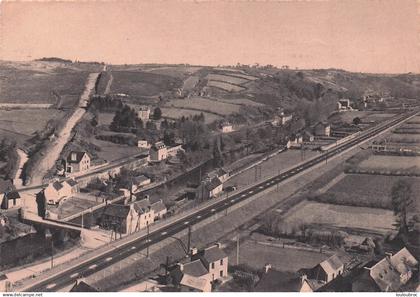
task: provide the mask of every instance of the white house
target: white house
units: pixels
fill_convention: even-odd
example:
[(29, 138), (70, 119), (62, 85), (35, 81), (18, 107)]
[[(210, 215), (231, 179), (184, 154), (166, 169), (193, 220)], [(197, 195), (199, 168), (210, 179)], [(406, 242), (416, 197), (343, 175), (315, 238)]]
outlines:
[(140, 106), (135, 109), (137, 116), (144, 124), (148, 122), (150, 117), (150, 113), (151, 111), (149, 107), (147, 106)]
[(215, 177), (204, 180), (201, 184), (196, 190), (196, 197), (199, 199), (207, 199), (215, 197), (220, 194), (223, 190), (223, 184), (219, 178), (218, 177)]
[(66, 199), (72, 197), (76, 193), (79, 191), (78, 184), (72, 179), (65, 181), (60, 181), (62, 182), (57, 181), (50, 183), (47, 187), (42, 190), (45, 197), (47, 203), (50, 204), (57, 204)]
[(212, 283), (217, 280), (222, 280), (228, 277), (228, 256), (220, 249), (220, 244), (216, 244), (201, 250), (194, 248), (191, 249), (191, 256), (188, 262), (184, 263), (179, 263), (175, 269), (171, 273), (174, 279), (181, 285), (186, 286), (195, 291), (206, 292), (210, 292)]
[(148, 198), (142, 200), (134, 202), (132, 205), (134, 206), (135, 212), (136, 210), (138, 216), (135, 230), (140, 230), (145, 228), (153, 223), (155, 219), (155, 213)]
[(349, 111), (353, 109), (351, 106), (351, 103), (349, 99), (340, 99), (337, 103), (337, 107), (338, 111)]
[(229, 133), (233, 131), (233, 126), (229, 122), (225, 122), (220, 125), (220, 131), (223, 133)]
[(150, 147), (150, 145), (147, 140), (138, 140), (137, 145), (138, 149), (139, 148), (149, 149)]
[(78, 151), (71, 151), (66, 159), (66, 168), (65, 172), (70, 174), (73, 173), (86, 171), (90, 169), (91, 163), (90, 165), (91, 160), (89, 156), (86, 152)]

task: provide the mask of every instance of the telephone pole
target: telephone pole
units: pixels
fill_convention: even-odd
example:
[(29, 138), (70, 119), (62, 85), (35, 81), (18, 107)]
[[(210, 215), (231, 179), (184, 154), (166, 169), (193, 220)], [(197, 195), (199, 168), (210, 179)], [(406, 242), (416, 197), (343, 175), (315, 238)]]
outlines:
[(149, 244), (150, 246), (149, 241), (149, 224), (147, 221), (147, 234), (146, 238), (147, 250), (146, 255), (147, 253), (147, 258), (149, 258)]
[(236, 264), (239, 265), (239, 247), (240, 243), (239, 242), (240, 236), (238, 233), (237, 240), (237, 244), (236, 259)]

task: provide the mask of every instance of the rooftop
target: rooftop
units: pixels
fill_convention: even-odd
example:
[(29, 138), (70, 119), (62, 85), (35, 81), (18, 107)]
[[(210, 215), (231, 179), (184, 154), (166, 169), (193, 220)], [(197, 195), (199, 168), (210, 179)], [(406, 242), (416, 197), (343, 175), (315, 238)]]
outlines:
[[(85, 155), (86, 154), (87, 154), (86, 152), (78, 151), (72, 151), (68, 154), (67, 158), (67, 162), (70, 163), (80, 163), (80, 162)], [(75, 160), (72, 160), (72, 154), (76, 154), (76, 156)]]
[(105, 207), (105, 209), (104, 214), (107, 215), (115, 217), (124, 218), (126, 218), (130, 210), (130, 206), (124, 205), (114, 204), (110, 204)]
[(186, 274), (193, 276), (198, 277), (208, 274), (208, 271), (203, 264), (200, 259), (196, 259), (198, 260), (195, 260), (185, 264), (183, 264), (183, 273)]

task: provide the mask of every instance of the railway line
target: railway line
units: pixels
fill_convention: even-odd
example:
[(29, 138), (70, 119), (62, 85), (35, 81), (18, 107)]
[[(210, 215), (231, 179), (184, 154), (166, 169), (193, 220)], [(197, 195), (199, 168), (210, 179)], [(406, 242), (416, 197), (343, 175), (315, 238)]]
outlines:
[(96, 256), (84, 262), (69, 268), (68, 269), (24, 289), (24, 291), (41, 291), (43, 292), (56, 291), (73, 283), (77, 278), (86, 277), (124, 259), (133, 254), (141, 252), (149, 246), (172, 236), (210, 217), (217, 213), (224, 211), (228, 208), (249, 198), (310, 168), (323, 162), (327, 162), (329, 158), (341, 153), (391, 128), (416, 115), (419, 111), (415, 110), (402, 114), (398, 115), (389, 121), (382, 123), (359, 134), (354, 138), (345, 143), (339, 144), (317, 156), (286, 171), (265, 180), (227, 198), (221, 199), (211, 205), (197, 211), (176, 221), (172, 224), (155, 230), (148, 235), (137, 238), (132, 241), (112, 250)]

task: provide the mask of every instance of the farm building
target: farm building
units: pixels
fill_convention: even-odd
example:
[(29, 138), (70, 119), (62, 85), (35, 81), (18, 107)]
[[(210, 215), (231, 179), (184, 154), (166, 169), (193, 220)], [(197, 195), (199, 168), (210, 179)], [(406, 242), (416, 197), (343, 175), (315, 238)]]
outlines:
[(229, 133), (233, 131), (233, 125), (228, 122), (223, 122), (220, 126), (220, 128), (219, 126), (221, 132), (224, 133)]
[(196, 197), (199, 199), (207, 199), (215, 197), (220, 194), (223, 190), (223, 184), (219, 178), (218, 177), (214, 177), (212, 178), (208, 178), (202, 182), (200, 186), (197, 187), (196, 192)]
[(138, 140), (137, 145), (137, 147), (147, 149), (151, 148), (150, 147), (150, 145), (147, 140)]
[(340, 99), (337, 103), (337, 108), (339, 112), (345, 111), (349, 111), (352, 110), (351, 103), (349, 99)]

